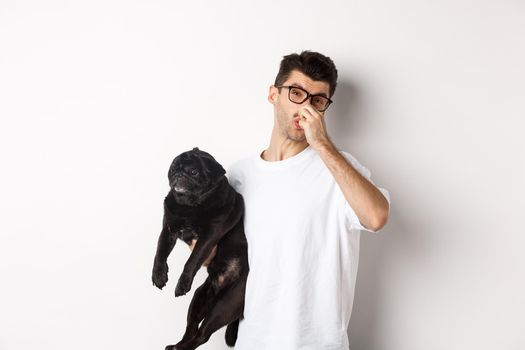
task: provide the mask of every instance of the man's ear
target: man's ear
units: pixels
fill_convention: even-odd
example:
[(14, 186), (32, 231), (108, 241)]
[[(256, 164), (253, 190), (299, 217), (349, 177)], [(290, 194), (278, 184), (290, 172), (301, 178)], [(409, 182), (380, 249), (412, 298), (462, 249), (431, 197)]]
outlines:
[(274, 85), (270, 85), (269, 90), (268, 100), (271, 104), (275, 104), (276, 101), (278, 97), (278, 90)]

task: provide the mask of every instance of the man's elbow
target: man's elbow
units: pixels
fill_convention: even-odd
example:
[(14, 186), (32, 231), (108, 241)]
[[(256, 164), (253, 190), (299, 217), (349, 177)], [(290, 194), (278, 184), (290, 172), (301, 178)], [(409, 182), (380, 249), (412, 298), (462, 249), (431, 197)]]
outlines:
[(386, 207), (380, 211), (379, 212), (376, 216), (374, 222), (373, 220), (372, 230), (377, 231), (381, 230), (386, 224), (388, 220), (389, 212), (389, 205), (387, 201)]

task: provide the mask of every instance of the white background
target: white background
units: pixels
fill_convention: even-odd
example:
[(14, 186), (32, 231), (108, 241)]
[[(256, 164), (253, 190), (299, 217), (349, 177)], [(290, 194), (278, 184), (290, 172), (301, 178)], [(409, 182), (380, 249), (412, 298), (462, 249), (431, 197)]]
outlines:
[[(524, 165), (525, 72), (525, 3), (517, 0), (470, 1), (466, 0), (426, 1), (221, 1), (0, 1), (0, 213), (0, 349), (160, 349), (181, 339), (191, 294), (175, 299), (172, 291), (190, 250), (179, 243), (170, 258), (170, 280), (162, 292), (151, 285), (151, 269), (162, 218), (162, 201), (168, 189), (167, 171), (173, 157), (196, 146), (210, 153), (226, 167), (238, 159), (267, 147), (273, 122), (273, 110), (266, 98), (283, 55), (309, 48), (333, 58), (339, 71), (339, 83), (325, 122), (336, 146), (349, 152), (371, 171), (374, 182), (390, 191), (392, 206), (388, 224), (379, 234), (363, 233), (354, 311), (348, 332), (352, 350), (525, 349), (525, 307)], [(227, 349), (221, 329), (201, 349)], [(204, 280), (205, 270), (201, 268), (192, 290)]]

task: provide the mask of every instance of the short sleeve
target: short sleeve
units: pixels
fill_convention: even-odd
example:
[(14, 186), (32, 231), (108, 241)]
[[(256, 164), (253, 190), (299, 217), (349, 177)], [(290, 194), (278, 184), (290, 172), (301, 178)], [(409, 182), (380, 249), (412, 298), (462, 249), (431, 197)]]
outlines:
[[(379, 190), (387, 200), (389, 204), (389, 211), (390, 209), (390, 196), (389, 191), (384, 188), (380, 187), (375, 184), (371, 178), (371, 171), (359, 163), (355, 157), (350, 154), (346, 152), (340, 151), (340, 152), (350, 163), (356, 170)], [(359, 220), (356, 214), (347, 201), (344, 198), (343, 210), (347, 224), (350, 229), (354, 228), (357, 229), (375, 233), (381, 230), (378, 230), (375, 231), (364, 226)]]

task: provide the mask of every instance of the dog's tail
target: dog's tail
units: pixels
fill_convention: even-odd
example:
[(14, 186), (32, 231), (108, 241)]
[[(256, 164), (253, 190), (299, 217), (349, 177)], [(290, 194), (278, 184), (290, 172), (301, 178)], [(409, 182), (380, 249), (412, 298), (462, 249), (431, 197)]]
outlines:
[(237, 338), (239, 322), (239, 318), (228, 325), (225, 332), (225, 339), (226, 343), (229, 347), (233, 347), (235, 345)]

